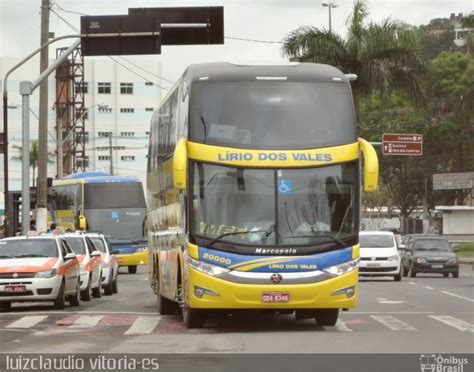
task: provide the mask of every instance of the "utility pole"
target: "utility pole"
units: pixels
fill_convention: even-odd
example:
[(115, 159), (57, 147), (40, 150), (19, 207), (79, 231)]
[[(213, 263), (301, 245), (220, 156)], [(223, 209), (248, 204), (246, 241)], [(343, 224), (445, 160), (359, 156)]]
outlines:
[(114, 174), (113, 169), (113, 156), (112, 139), (112, 132), (110, 132), (109, 135), (109, 149), (110, 167), (110, 174), (112, 175)]
[[(38, 172), (37, 195), (36, 215), (37, 231), (47, 231), (47, 184), (48, 150), (47, 146), (48, 112), (48, 80), (47, 78), (40, 84), (39, 109), (38, 149)], [(41, 45), (47, 44), (49, 37), (49, 9), (50, 5), (49, 0), (41, 0)], [(40, 60), (40, 75), (48, 68), (49, 61), (49, 47), (41, 49)]]

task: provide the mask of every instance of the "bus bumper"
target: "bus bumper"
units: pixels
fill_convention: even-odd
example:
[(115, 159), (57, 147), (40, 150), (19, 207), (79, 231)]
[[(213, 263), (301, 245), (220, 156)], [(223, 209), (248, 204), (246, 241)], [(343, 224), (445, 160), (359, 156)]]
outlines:
[(146, 251), (137, 252), (130, 254), (119, 254), (117, 255), (118, 263), (119, 266), (126, 266), (147, 265), (148, 263), (148, 250), (144, 250)]
[[(310, 309), (333, 308), (353, 308), (357, 305), (358, 285), (358, 269), (354, 270), (348, 273), (319, 282), (314, 283), (285, 285), (245, 284), (231, 282), (207, 275), (188, 266), (189, 282), (189, 307), (197, 309)], [(267, 303), (262, 300), (264, 292), (287, 292), (289, 296), (289, 302)], [(345, 288), (353, 288), (353, 294), (349, 297), (346, 293)], [(196, 289), (201, 289), (201, 294)]]

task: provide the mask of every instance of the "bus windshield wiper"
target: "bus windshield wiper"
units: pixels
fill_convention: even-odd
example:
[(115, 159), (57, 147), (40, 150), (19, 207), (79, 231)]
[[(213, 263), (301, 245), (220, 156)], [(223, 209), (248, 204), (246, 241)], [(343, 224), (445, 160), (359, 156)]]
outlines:
[(239, 231), (224, 233), (219, 235), (210, 242), (207, 246), (210, 247), (216, 242), (220, 240), (224, 237), (227, 236), (244, 234), (257, 233), (265, 233), (265, 234), (264, 238), (268, 237), (273, 231), (272, 228), (268, 228), (270, 229), (260, 230), (253, 230)]

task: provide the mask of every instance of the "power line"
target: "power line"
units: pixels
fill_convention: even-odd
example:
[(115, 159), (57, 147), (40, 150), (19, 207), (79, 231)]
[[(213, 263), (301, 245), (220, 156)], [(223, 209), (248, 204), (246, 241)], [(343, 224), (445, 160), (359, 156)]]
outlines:
[(116, 56), (124, 60), (133, 66), (149, 74), (159, 78), (160, 79), (170, 83), (170, 84), (174, 84), (174, 81), (172, 81), (154, 73), (136, 64), (122, 56)]
[(262, 40), (245, 38), (235, 37), (226, 36), (225, 39), (243, 41), (260, 43), (275, 44), (283, 44), (283, 42), (281, 41), (274, 41)]

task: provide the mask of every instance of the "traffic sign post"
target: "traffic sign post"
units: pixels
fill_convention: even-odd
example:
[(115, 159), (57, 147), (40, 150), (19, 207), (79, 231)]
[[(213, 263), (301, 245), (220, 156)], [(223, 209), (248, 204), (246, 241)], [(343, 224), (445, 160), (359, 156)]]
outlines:
[(395, 134), (389, 133), (387, 134), (383, 134), (382, 147), (383, 155), (390, 155), (413, 156), (419, 156), (423, 155), (423, 136), (420, 134)]

